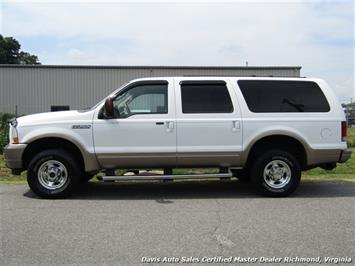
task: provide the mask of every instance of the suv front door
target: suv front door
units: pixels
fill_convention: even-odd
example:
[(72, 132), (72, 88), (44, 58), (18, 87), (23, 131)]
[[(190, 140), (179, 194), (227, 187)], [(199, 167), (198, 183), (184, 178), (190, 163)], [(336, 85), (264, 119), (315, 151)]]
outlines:
[(113, 119), (105, 119), (102, 115), (102, 110), (96, 115), (93, 124), (93, 130), (96, 155), (100, 165), (104, 168), (151, 167), (165, 166), (176, 167), (176, 141), (175, 108), (173, 83), (168, 80), (151, 80), (135, 82), (129, 84), (115, 95), (113, 102), (115, 115)]

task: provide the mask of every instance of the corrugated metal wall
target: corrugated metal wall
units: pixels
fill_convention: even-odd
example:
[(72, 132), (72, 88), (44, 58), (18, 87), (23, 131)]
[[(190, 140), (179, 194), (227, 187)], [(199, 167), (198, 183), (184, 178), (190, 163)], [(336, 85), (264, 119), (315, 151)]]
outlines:
[(18, 115), (50, 111), (51, 106), (62, 105), (69, 105), (71, 109), (79, 109), (92, 106), (121, 85), (133, 79), (141, 77), (174, 76), (195, 76), (199, 75), (234, 76), (265, 76), (300, 77), (300, 67), (186, 67), (126, 67), (62, 66), (12, 66), (0, 65), (0, 112), (6, 112), (15, 113), (16, 107)]

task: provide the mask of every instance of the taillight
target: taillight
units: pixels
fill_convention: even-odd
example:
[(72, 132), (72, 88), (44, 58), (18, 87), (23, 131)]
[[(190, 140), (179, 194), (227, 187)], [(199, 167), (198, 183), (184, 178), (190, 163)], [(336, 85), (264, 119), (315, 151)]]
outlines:
[(346, 142), (347, 130), (347, 123), (346, 121), (342, 121), (341, 124), (341, 140), (344, 142)]

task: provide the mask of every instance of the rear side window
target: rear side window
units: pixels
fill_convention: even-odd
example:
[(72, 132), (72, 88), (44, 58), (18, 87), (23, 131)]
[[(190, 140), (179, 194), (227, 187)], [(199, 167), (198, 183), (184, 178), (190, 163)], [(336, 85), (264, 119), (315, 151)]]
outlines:
[(227, 88), (225, 82), (207, 82), (183, 81), (181, 83), (182, 109), (182, 113), (233, 113), (233, 105)]
[(239, 80), (238, 84), (244, 97), (250, 111), (258, 113), (269, 112), (329, 112), (330, 108), (325, 96), (317, 83), (308, 81), (280, 81), (258, 80)]

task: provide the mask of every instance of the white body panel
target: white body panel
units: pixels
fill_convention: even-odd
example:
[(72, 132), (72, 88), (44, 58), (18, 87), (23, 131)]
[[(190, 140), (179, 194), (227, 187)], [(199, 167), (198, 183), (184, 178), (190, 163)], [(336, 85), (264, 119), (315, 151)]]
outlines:
[[(18, 125), (17, 129), (21, 143), (29, 143), (35, 140), (46, 137), (61, 137), (69, 140), (73, 140), (81, 145), (81, 148), (94, 155), (94, 148), (92, 134), (92, 125), (94, 110), (90, 111), (66, 111), (36, 114), (18, 118)], [(90, 126), (85, 129), (73, 129), (73, 125)]]
[[(319, 79), (301, 79), (301, 81), (312, 81), (317, 83), (325, 95), (330, 106), (330, 111), (322, 113), (313, 112), (303, 113), (254, 113), (250, 111), (238, 86), (236, 81), (243, 79), (251, 80), (249, 78), (232, 78), (237, 96), (240, 100), (244, 129), (244, 147), (248, 146), (258, 136), (263, 136), (273, 132), (277, 132), (297, 136), (313, 149), (346, 149), (346, 143), (341, 141), (341, 121), (345, 121), (345, 115), (334, 93), (324, 81)], [(300, 79), (268, 78), (252, 78), (263, 80), (289, 80), (300, 81)]]
[(137, 114), (126, 118), (112, 119), (98, 119), (98, 109), (94, 117), (93, 123), (93, 127), (95, 150), (99, 161), (103, 167), (108, 168), (122, 167), (122, 165), (127, 167), (131, 166), (133, 167), (139, 164), (142, 166), (153, 166), (151, 161), (161, 160), (161, 166), (176, 166), (176, 149), (175, 100), (172, 79), (163, 79), (168, 81), (168, 114)]
[[(177, 162), (179, 166), (196, 166), (196, 161), (201, 166), (209, 165), (230, 166), (240, 164), (240, 157), (242, 150), (242, 126), (240, 108), (232, 85), (227, 79), (227, 87), (234, 107), (232, 113), (223, 113), (189, 114), (183, 113), (182, 110), (180, 83), (182, 81), (191, 81), (200, 80), (201, 78), (186, 77), (184, 78), (175, 78), (176, 111), (177, 127)], [(206, 77), (202, 80), (226, 80), (223, 78), (212, 78)]]

